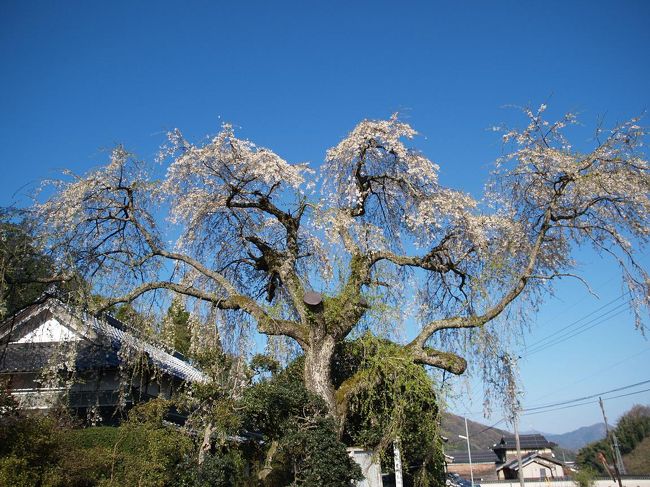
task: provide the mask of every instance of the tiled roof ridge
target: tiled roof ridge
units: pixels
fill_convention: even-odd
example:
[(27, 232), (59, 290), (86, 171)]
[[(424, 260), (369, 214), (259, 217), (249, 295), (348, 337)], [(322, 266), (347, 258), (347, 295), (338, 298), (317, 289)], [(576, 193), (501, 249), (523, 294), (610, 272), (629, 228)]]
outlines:
[[(111, 338), (116, 339), (134, 349), (145, 351), (151, 359), (164, 369), (171, 368), (181, 372), (184, 378), (199, 382), (207, 382), (208, 378), (204, 373), (187, 362), (162, 349), (159, 345), (150, 343), (150, 337), (143, 337), (141, 333), (111, 315), (111, 318), (116, 321), (126, 329), (123, 330), (110, 323), (107, 319), (101, 318), (91, 314), (83, 309), (84, 321), (88, 320), (95, 324), (95, 329), (102, 331)], [(59, 301), (67, 309), (70, 314), (74, 314), (74, 308), (67, 304)]]
[[(80, 309), (62, 301), (58, 296), (50, 295), (46, 300), (36, 304), (35, 308), (27, 313), (20, 321), (24, 322), (46, 309), (55, 316), (63, 311), (71, 318), (78, 320), (83, 324), (77, 331), (91, 330), (95, 333), (125, 345), (132, 349), (145, 351), (153, 362), (167, 372), (187, 380), (199, 382), (206, 382), (210, 379), (201, 371), (189, 363), (164, 350), (162, 346), (156, 343), (152, 344), (150, 337), (144, 337), (132, 327), (111, 316), (111, 319), (117, 321), (124, 329), (109, 323), (109, 320), (95, 316), (84, 309)], [(92, 341), (91, 337), (85, 335), (84, 337)]]

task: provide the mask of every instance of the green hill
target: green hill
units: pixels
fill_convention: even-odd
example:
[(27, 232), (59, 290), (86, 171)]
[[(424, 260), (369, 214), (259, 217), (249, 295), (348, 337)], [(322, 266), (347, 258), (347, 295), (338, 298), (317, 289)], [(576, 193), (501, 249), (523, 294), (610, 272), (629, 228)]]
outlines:
[[(618, 421), (616, 426), (613, 430), (618, 440), (620, 449), (628, 474), (637, 475), (650, 475), (650, 406), (636, 405), (623, 415)], [(611, 449), (607, 440), (600, 440), (586, 446), (579, 451), (577, 458), (578, 465), (584, 468), (588, 467), (603, 475), (607, 473), (597, 458), (598, 454), (602, 453), (607, 459), (609, 464), (613, 464)]]
[(628, 474), (633, 475), (650, 475), (650, 435), (642, 441), (629, 453), (623, 456), (623, 461)]

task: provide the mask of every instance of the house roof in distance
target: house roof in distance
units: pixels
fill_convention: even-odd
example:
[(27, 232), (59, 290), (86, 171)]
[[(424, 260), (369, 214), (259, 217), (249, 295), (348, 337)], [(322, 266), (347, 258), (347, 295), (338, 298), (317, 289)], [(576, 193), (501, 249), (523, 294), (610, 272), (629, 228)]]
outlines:
[[(521, 449), (529, 450), (534, 449), (543, 449), (555, 447), (555, 443), (549, 442), (542, 434), (528, 434), (519, 436), (520, 444)], [(516, 441), (515, 436), (503, 436), (500, 442), (494, 445), (492, 449), (495, 451), (502, 450), (516, 450)]]
[[(527, 465), (535, 461), (540, 462), (552, 463), (558, 465), (563, 465), (562, 462), (554, 458), (548, 456), (542, 455), (538, 452), (530, 452), (522, 457), (521, 465), (525, 467)], [(502, 469), (519, 470), (519, 463), (518, 459), (514, 459), (497, 467), (497, 471)]]
[[(116, 365), (117, 351), (125, 348), (129, 351), (146, 353), (153, 364), (169, 375), (191, 382), (208, 382), (208, 378), (204, 373), (183, 359), (182, 355), (164, 349), (162, 345), (153, 344), (123, 323), (111, 316), (101, 319), (84, 311), (69, 305), (52, 296), (44, 296), (41, 300), (0, 323), (0, 341), (6, 349), (1, 359), (0, 370), (5, 372), (35, 370), (43, 366), (42, 362), (50, 357), (55, 346), (62, 344), (75, 344), (79, 352), (76, 364), (83, 367)], [(25, 356), (28, 350), (31, 358)]]
[[(471, 459), (472, 463), (491, 463), (493, 464), (499, 460), (497, 456), (492, 450), (485, 451), (471, 451)], [(467, 451), (453, 451), (449, 452), (446, 452), (446, 455), (452, 458), (452, 463), (455, 464), (465, 463), (469, 463), (469, 455)]]

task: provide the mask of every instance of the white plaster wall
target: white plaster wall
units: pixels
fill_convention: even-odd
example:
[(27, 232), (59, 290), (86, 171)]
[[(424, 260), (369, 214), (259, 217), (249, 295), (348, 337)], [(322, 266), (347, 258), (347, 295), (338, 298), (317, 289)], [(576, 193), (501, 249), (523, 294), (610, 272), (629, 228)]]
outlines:
[(549, 464), (534, 461), (523, 467), (523, 474), (524, 478), (536, 478), (540, 477), (540, 469), (545, 467), (547, 476), (551, 477), (564, 477), (564, 471), (561, 466), (549, 463)]
[(53, 318), (51, 318), (17, 341), (16, 343), (28, 343), (51, 342), (73, 341), (80, 340), (79, 336), (68, 328), (63, 325), (57, 320)]
[[(570, 480), (544, 481), (535, 481), (525, 480), (525, 487), (577, 487), (577, 483)], [(635, 479), (636, 478), (623, 479), (622, 483), (624, 487), (650, 487), (650, 477)], [(488, 482), (480, 482), (481, 487), (520, 487), (519, 480), (514, 480), (512, 481)], [(618, 487), (618, 483), (610, 480), (596, 480), (594, 483), (594, 487)]]

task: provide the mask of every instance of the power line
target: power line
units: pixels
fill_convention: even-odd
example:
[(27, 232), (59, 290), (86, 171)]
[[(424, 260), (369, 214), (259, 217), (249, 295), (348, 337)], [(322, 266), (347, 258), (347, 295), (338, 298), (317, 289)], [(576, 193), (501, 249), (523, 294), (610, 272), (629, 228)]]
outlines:
[[(526, 410), (521, 411), (526, 413), (521, 416), (529, 416), (547, 413), (589, 405), (595, 404), (599, 401), (591, 400), (590, 400), (576, 404), (572, 404), (550, 409), (531, 412), (525, 412)], [(602, 400), (605, 401), (639, 394), (650, 391), (650, 388), (609, 397)], [(495, 429), (496, 425), (506, 421), (505, 417), (491, 425), (486, 427), (477, 433), (474, 433), (475, 436), (491, 429)]]
[[(532, 412), (524, 414), (524, 416), (529, 416), (533, 415), (546, 413), (551, 412), (583, 406), (588, 405), (595, 404), (599, 401), (594, 400), (591, 400), (577, 404), (573, 404), (552, 409), (545, 410)], [(650, 387), (642, 390), (624, 394), (618, 395), (603, 399), (603, 401), (607, 401), (613, 399), (630, 396), (650, 391)]]
[[(526, 354), (525, 356), (530, 356), (553, 347), (587, 331), (601, 324), (605, 323), (614, 318), (626, 312), (626, 309), (620, 309), (619, 311), (609, 316), (603, 315), (599, 317), (599, 321), (594, 323), (589, 326), (585, 326), (588, 324), (593, 322), (589, 322), (579, 329), (573, 332), (572, 334), (563, 336), (554, 342), (550, 343), (543, 347), (534, 350)], [(619, 308), (626, 305), (628, 303), (623, 303)], [(616, 310), (612, 310), (607, 313), (609, 313)]]
[[(547, 343), (531, 346), (523, 356), (526, 357), (540, 352), (556, 345), (585, 332), (592, 328), (605, 322), (625, 312), (629, 301), (626, 301), (599, 315), (571, 330), (565, 331), (564, 333), (555, 335), (554, 340)], [(572, 324), (578, 323), (577, 321)]]
[(554, 394), (559, 390), (561, 391), (566, 389), (574, 385), (585, 381), (606, 370), (610, 370), (644, 353), (650, 352), (650, 347), (642, 350), (632, 355), (629, 355), (623, 359), (613, 363), (606, 365), (587, 375), (583, 377), (550, 392), (541, 396), (536, 396), (536, 400), (540, 400)]
[(625, 292), (617, 297), (610, 301), (606, 303), (584, 316), (572, 322), (560, 329), (556, 331), (556, 332), (541, 339), (536, 342), (533, 342), (529, 347), (534, 348), (540, 345), (547, 340), (555, 338), (559, 332), (561, 332), (567, 329), (602, 310), (608, 306), (619, 300), (627, 294)]
[[(530, 350), (523, 356), (528, 356), (540, 352), (572, 338), (625, 312), (624, 308), (629, 304), (629, 300), (618, 304), (609, 310), (605, 309), (626, 296), (629, 293), (623, 293), (591, 312), (561, 328), (556, 332), (541, 339), (533, 343)], [(626, 389), (650, 382), (650, 380), (604, 392), (595, 395), (557, 403), (521, 410), (529, 415), (585, 405), (593, 403), (591, 401), (555, 409), (549, 409), (558, 406), (562, 406), (590, 399), (596, 396)], [(502, 419), (478, 432), (477, 435), (493, 428), (507, 420), (503, 417)], [(613, 365), (618, 365), (641, 353), (650, 349), (647, 349), (632, 356), (618, 362)], [(623, 397), (640, 393), (646, 390), (631, 393), (613, 397), (611, 398)], [(576, 382), (578, 382), (586, 380), (594, 375), (592, 374)], [(467, 405), (463, 404), (464, 408), (469, 412)], [(593, 318), (585, 322), (583, 321), (593, 316)]]
[(478, 432), (477, 433), (473, 433), (473, 436), (479, 435), (480, 434), (491, 429), (495, 429), (496, 426), (502, 423), (506, 420), (506, 418), (502, 418), (502, 419), (491, 425), (484, 428)]
[[(531, 408), (523, 409), (520, 411), (531, 411), (539, 409), (548, 408), (558, 405), (568, 404), (574, 402), (586, 399), (600, 395), (604, 395), (613, 392), (626, 389), (649, 382), (650, 380), (639, 383), (630, 385), (604, 392), (599, 393), (591, 396), (569, 400), (559, 403), (539, 406), (535, 406)], [(650, 351), (650, 348), (646, 348), (634, 354), (612, 364), (610, 364), (596, 371), (573, 382), (562, 388), (565, 389), (570, 386), (584, 381), (594, 376), (603, 370), (610, 369), (619, 365), (646, 352)], [(473, 415), (481, 413), (481, 411), (470, 411), (467, 404), (463, 404), (466, 414)], [(504, 421), (505, 417), (493, 425), (486, 428), (485, 430), (490, 429)], [(554, 393), (552, 392), (538, 398), (540, 399)], [(618, 397), (625, 397), (624, 396), (615, 396)]]
[(539, 410), (572, 403), (594, 398), (603, 395), (627, 389), (648, 383), (650, 383), (650, 379), (626, 386), (620, 387), (606, 391), (597, 393), (591, 395), (556, 403), (534, 407), (530, 408), (522, 409), (522, 412), (527, 412)]

